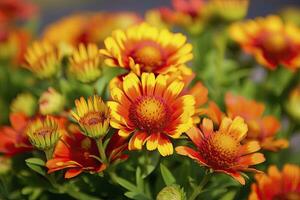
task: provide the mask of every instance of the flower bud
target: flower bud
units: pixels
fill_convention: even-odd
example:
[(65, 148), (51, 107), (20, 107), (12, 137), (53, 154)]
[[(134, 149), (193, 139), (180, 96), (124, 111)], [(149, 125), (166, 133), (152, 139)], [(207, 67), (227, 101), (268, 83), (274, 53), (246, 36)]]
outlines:
[(85, 135), (92, 138), (96, 139), (101, 137), (103, 136), (108, 132), (110, 120), (110, 111), (107, 105), (102, 101), (101, 97), (94, 95), (93, 97), (89, 97), (87, 101), (82, 97), (79, 99), (75, 100), (76, 110), (76, 111), (77, 112), (73, 111), (71, 113), (74, 118), (79, 124), (83, 130)]
[(295, 119), (300, 122), (300, 85), (299, 85), (290, 92), (288, 100), (285, 107), (286, 107), (287, 112)]
[(46, 118), (42, 119), (43, 118), (38, 118), (35, 120), (29, 123), (26, 132), (32, 145), (41, 150), (48, 150), (54, 147), (60, 138), (61, 134), (61, 130), (59, 129), (59, 125), (57, 120), (54, 118), (50, 116), (46, 116)]
[(86, 46), (82, 44), (80, 44), (78, 48), (79, 49), (74, 50), (73, 53), (70, 58), (69, 72), (71, 76), (72, 76), (76, 79), (84, 83), (92, 82), (99, 78), (102, 73), (102, 59), (98, 52), (98, 48), (97, 45), (93, 44), (89, 44)]
[(167, 186), (162, 189), (158, 194), (156, 198), (156, 200), (186, 200), (185, 192), (179, 187), (181, 186), (175, 185), (170, 185), (172, 186)]
[(61, 61), (62, 57), (59, 48), (45, 41), (41, 42), (37, 42), (33, 43), (33, 45), (27, 49), (27, 51), (25, 55), (26, 64), (24, 67), (31, 71), (33, 73), (38, 77), (42, 79), (46, 78), (50, 78), (58, 74), (59, 71), (61, 66)]
[(11, 159), (8, 157), (0, 156), (0, 175), (2, 174), (6, 174), (11, 168)]
[(48, 90), (42, 94), (39, 100), (39, 109), (41, 114), (45, 115), (50, 114), (54, 114), (58, 113), (63, 110), (65, 103), (65, 99), (63, 95), (59, 93), (54, 89), (52, 88), (48, 88)]
[(31, 94), (29, 93), (21, 93), (13, 100), (10, 106), (11, 112), (16, 113), (23, 113), (27, 115), (27, 116), (31, 116), (35, 113), (37, 105), (37, 101), (35, 97)]

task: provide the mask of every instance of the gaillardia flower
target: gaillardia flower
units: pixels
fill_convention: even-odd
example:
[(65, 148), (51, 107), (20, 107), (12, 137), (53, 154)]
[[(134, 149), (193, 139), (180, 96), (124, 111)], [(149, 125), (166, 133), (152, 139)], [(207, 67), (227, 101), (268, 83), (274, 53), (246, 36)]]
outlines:
[(48, 90), (43, 93), (42, 94), (39, 100), (39, 107), (40, 113), (44, 115), (51, 114), (56, 114), (63, 110), (65, 103), (65, 97), (54, 89), (54, 88), (49, 87)]
[(241, 19), (245, 17), (247, 13), (249, 4), (249, 0), (210, 0), (208, 3), (208, 9), (210, 9), (209, 14), (215, 16), (219, 17), (225, 20), (232, 21)]
[[(63, 135), (63, 136), (56, 146), (52, 159), (47, 162), (46, 165), (48, 169), (48, 173), (50, 173), (61, 170), (66, 169), (65, 178), (71, 178), (77, 176), (83, 172), (98, 173), (102, 172), (107, 166), (99, 161), (96, 157), (100, 156), (95, 140), (94, 140), (82, 134), (77, 126), (71, 125), (68, 130), (68, 134)], [(109, 163), (113, 163), (119, 160), (123, 160), (128, 157), (122, 153), (127, 148), (127, 144), (125, 140), (118, 136), (118, 134), (114, 134), (110, 140), (107, 146), (106, 150), (106, 154)]]
[(227, 113), (231, 118), (239, 116), (243, 117), (248, 125), (249, 129), (246, 140), (254, 140), (259, 142), (262, 148), (267, 150), (276, 151), (280, 149), (288, 147), (288, 141), (284, 139), (276, 139), (275, 137), (278, 132), (280, 128), (280, 123), (275, 117), (271, 116), (262, 116), (265, 109), (265, 105), (261, 103), (257, 102), (253, 100), (249, 100), (241, 96), (235, 96), (231, 93), (227, 93), (225, 99)]
[(102, 72), (101, 68), (102, 64), (102, 57), (98, 55), (100, 54), (98, 52), (98, 48), (96, 44), (87, 44), (86, 46), (82, 44), (80, 44), (78, 48), (79, 49), (74, 50), (70, 58), (69, 59), (70, 63), (69, 64), (69, 70), (70, 74), (78, 80), (85, 83), (91, 82), (96, 80), (100, 76)]
[(232, 39), (239, 43), (245, 52), (253, 55), (259, 63), (266, 67), (270, 69), (274, 69), (281, 65), (290, 69), (296, 69), (300, 67), (300, 29), (296, 25), (289, 23), (285, 23), (277, 16), (269, 16), (265, 18), (258, 18), (254, 20), (249, 20), (245, 22), (238, 22), (232, 25), (229, 30)]
[(207, 3), (203, 0), (172, 0), (172, 9), (165, 7), (163, 7), (159, 9), (161, 16), (162, 20), (171, 25), (175, 25), (183, 27), (187, 29), (192, 33), (198, 33), (203, 29), (204, 23), (206, 16), (206, 11)]
[(251, 193), (248, 200), (300, 200), (300, 170), (299, 166), (291, 164), (285, 164), (282, 171), (279, 171), (277, 167), (273, 165), (268, 168), (268, 174), (257, 174), (255, 177), (257, 183), (252, 184), (251, 189)]
[(29, 123), (26, 129), (26, 134), (27, 134), (32, 145), (39, 149), (43, 150), (47, 150), (53, 148), (56, 144), (60, 138), (62, 134), (62, 132), (60, 129), (59, 122), (55, 118), (50, 116), (46, 116), (46, 118), (38, 118), (34, 120)]
[(156, 74), (166, 74), (170, 72), (176, 72), (180, 66), (184, 65), (188, 61), (192, 59), (192, 45), (186, 42), (186, 37), (179, 33), (173, 34), (166, 29), (160, 30), (145, 23), (139, 25), (130, 27), (126, 31), (118, 30), (114, 31), (111, 37), (108, 37), (105, 41), (105, 45), (106, 49), (101, 49), (100, 53), (106, 56), (105, 63), (110, 66), (118, 66), (130, 70), (139, 75), (143, 72), (152, 72)]
[(264, 155), (260, 153), (253, 153), (260, 149), (259, 142), (253, 141), (242, 145), (241, 142), (246, 136), (248, 130), (247, 126), (242, 118), (237, 117), (232, 120), (230, 118), (224, 117), (218, 130), (214, 132), (213, 123), (210, 119), (204, 118), (200, 127), (200, 129), (194, 127), (187, 131), (187, 134), (197, 148), (195, 149), (185, 146), (176, 147), (176, 153), (187, 156), (196, 161), (201, 165), (208, 167), (214, 170), (214, 171), (224, 173), (230, 175), (242, 184), (245, 184), (245, 180), (240, 172), (245, 171), (258, 171), (249, 167), (249, 166), (261, 163), (265, 160)]
[(83, 130), (85, 135), (92, 138), (96, 139), (105, 136), (108, 131), (109, 127), (110, 119), (110, 111), (108, 107), (99, 96), (95, 95), (93, 97), (89, 97), (87, 101), (82, 97), (79, 99), (75, 100), (76, 110), (77, 111), (71, 111), (71, 113), (73, 117), (79, 124)]
[(17, 95), (17, 96), (12, 102), (10, 106), (11, 112), (16, 113), (23, 113), (27, 115), (27, 116), (31, 116), (35, 113), (37, 105), (37, 101), (36, 99), (32, 94), (28, 93), (21, 93)]
[(11, 127), (5, 126), (0, 128), (0, 152), (7, 156), (12, 156), (26, 152), (31, 151), (33, 148), (28, 139), (28, 137), (25, 131), (27, 125), (30, 120), (25, 114), (21, 113), (11, 113), (10, 115), (10, 119)]
[(75, 46), (82, 44), (94, 43), (100, 46), (103, 46), (103, 42), (105, 38), (109, 36), (113, 30), (118, 29), (124, 29), (128, 27), (141, 22), (142, 20), (136, 13), (130, 12), (81, 12), (83, 13), (78, 13), (67, 16), (47, 26), (43, 33), (43, 39), (44, 39), (53, 43), (66, 43)]
[(112, 118), (111, 125), (114, 128), (119, 129), (118, 133), (120, 136), (127, 137), (131, 136), (129, 143), (129, 150), (140, 149), (146, 143), (147, 150), (158, 150), (163, 157), (173, 153), (173, 146), (168, 137), (179, 138), (181, 134), (191, 128), (193, 121), (192, 117), (195, 111), (195, 98), (191, 95), (180, 95), (184, 87), (184, 83), (178, 80), (172, 80), (170, 83), (166, 75), (158, 75), (157, 77), (152, 73), (143, 73), (140, 78), (135, 73), (131, 73), (124, 77), (122, 83), (117, 87), (112, 88), (111, 93), (112, 101), (108, 102), (108, 105), (111, 109)]
[(57, 75), (61, 65), (61, 60), (62, 56), (59, 49), (57, 47), (46, 41), (40, 41), (42, 42), (37, 42), (33, 43), (33, 45), (27, 49), (27, 51), (25, 55), (25, 60), (26, 62), (24, 66), (26, 68), (32, 72), (38, 77), (42, 79), (45, 78), (49, 78), (54, 76)]

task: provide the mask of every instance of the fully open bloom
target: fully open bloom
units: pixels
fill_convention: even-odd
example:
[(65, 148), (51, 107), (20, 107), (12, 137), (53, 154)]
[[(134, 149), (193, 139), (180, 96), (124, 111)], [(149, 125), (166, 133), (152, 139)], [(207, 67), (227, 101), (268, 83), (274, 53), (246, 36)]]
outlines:
[(141, 149), (144, 143), (147, 143), (146, 146), (148, 150), (153, 150), (158, 149), (161, 155), (166, 156), (173, 153), (173, 146), (168, 137), (179, 138), (181, 134), (191, 128), (193, 121), (192, 117), (195, 111), (194, 105), (196, 101), (192, 95), (181, 95), (182, 90), (184, 87), (184, 83), (178, 80), (174, 80), (169, 83), (167, 77), (163, 75), (158, 75), (157, 77), (152, 73), (143, 73), (140, 78), (135, 73), (131, 73), (123, 78), (123, 82), (118, 87), (112, 88), (111, 93), (112, 101), (108, 102), (108, 106), (111, 108), (112, 114), (111, 126), (119, 130), (118, 132), (120, 136), (127, 137), (131, 136), (129, 143), (129, 150), (137, 149)]
[(26, 62), (24, 67), (33, 72), (37, 77), (42, 78), (49, 78), (55, 76), (58, 72), (60, 68), (62, 56), (60, 50), (54, 45), (46, 41), (42, 41), (40, 42), (36, 42), (30, 47), (27, 50), (25, 57)]
[[(92, 139), (86, 136), (81, 133), (78, 127), (70, 125), (68, 132), (68, 134), (63, 135), (63, 136), (56, 146), (52, 159), (47, 162), (46, 165), (48, 169), (48, 173), (50, 173), (61, 170), (66, 169), (65, 178), (71, 178), (76, 176), (83, 172), (98, 173), (103, 171), (107, 166), (99, 161), (96, 157), (99, 157), (99, 151), (96, 144), (95, 140)], [(114, 134), (111, 139), (106, 149), (106, 154), (108, 158), (109, 163), (112, 163), (118, 160), (126, 159), (128, 157), (122, 153), (127, 148), (127, 144), (124, 139), (118, 136), (118, 134)]]
[(25, 127), (26, 129), (27, 124), (30, 120), (25, 114), (21, 113), (11, 113), (10, 116), (11, 127), (5, 126), (0, 129), (0, 152), (8, 156), (14, 156), (14, 155), (30, 151), (32, 150), (32, 145), (31, 145), (25, 132)]
[(176, 153), (187, 156), (196, 161), (201, 165), (208, 167), (217, 172), (226, 173), (234, 178), (242, 184), (245, 184), (245, 180), (240, 172), (245, 171), (258, 171), (248, 166), (262, 163), (265, 159), (262, 153), (253, 153), (260, 149), (259, 142), (253, 141), (242, 145), (241, 142), (246, 136), (248, 130), (247, 126), (242, 118), (237, 117), (232, 120), (229, 118), (225, 117), (222, 121), (219, 129), (215, 131), (213, 128), (213, 123), (210, 119), (204, 118), (200, 127), (200, 129), (194, 127), (187, 131), (187, 134), (197, 148), (195, 149), (185, 146), (176, 147)]
[(234, 40), (240, 44), (244, 51), (253, 55), (259, 63), (265, 66), (270, 69), (274, 69), (280, 65), (282, 65), (290, 69), (296, 69), (300, 67), (300, 29), (296, 25), (289, 23), (285, 23), (277, 16), (269, 16), (265, 18), (258, 18), (254, 20), (249, 20), (245, 22), (239, 22), (232, 25), (229, 31), (232, 38)]
[(179, 70), (179, 67), (183, 65), (193, 57), (192, 52), (192, 45), (186, 42), (186, 37), (179, 33), (174, 34), (165, 29), (161, 30), (144, 23), (139, 25), (130, 27), (126, 31), (118, 30), (114, 31), (111, 37), (108, 37), (105, 41), (106, 49), (101, 49), (100, 51), (105, 57), (106, 55), (105, 63), (110, 66), (118, 66), (130, 70), (139, 75), (143, 72), (152, 72), (156, 74), (165, 74)]
[(252, 184), (251, 189), (251, 193), (248, 200), (300, 200), (300, 170), (299, 166), (291, 164), (285, 164), (282, 171), (280, 172), (277, 167), (273, 165), (268, 168), (268, 174), (257, 174), (255, 177), (257, 183)]
[(74, 117), (84, 131), (84, 134), (88, 136), (88, 137), (95, 138), (103, 137), (107, 132), (109, 128), (110, 118), (110, 111), (108, 107), (99, 96), (95, 95), (93, 97), (89, 97), (87, 101), (82, 97), (79, 99), (75, 100), (76, 109), (76, 113), (75, 111), (71, 111), (72, 116)]
[(253, 140), (258, 141), (263, 149), (274, 151), (278, 150), (282, 148), (286, 148), (288, 145), (288, 141), (284, 139), (276, 139), (275, 137), (278, 132), (280, 128), (280, 122), (274, 117), (270, 115), (266, 116), (262, 116), (265, 109), (265, 105), (261, 103), (257, 102), (253, 100), (249, 100), (241, 96), (235, 96), (231, 93), (227, 93), (225, 99), (227, 113), (230, 117), (234, 117), (239, 116), (243, 117), (248, 125), (249, 129), (246, 140)]
[(102, 73), (102, 58), (98, 53), (98, 49), (97, 45), (93, 44), (87, 44), (86, 46), (82, 44), (80, 44), (78, 48), (79, 49), (74, 50), (70, 58), (69, 59), (69, 70), (70, 74), (78, 80), (85, 83), (91, 82), (97, 80)]
[(58, 120), (53, 117), (49, 116), (46, 116), (46, 118), (42, 118), (40, 117), (28, 123), (28, 124), (25, 131), (28, 136), (29, 140), (33, 146), (39, 149), (43, 150), (47, 150), (53, 148), (56, 144), (60, 138), (62, 134), (62, 132), (60, 128)]
[(105, 12), (84, 12), (82, 13), (72, 14), (72, 15), (65, 17), (47, 26), (43, 33), (43, 38), (53, 43), (62, 43), (64, 42), (71, 45), (76, 46), (81, 43), (86, 44), (91, 43), (95, 43), (100, 46), (103, 46), (103, 42), (105, 38), (109, 36), (113, 30), (118, 29), (124, 29), (130, 26), (141, 22), (141, 18), (134, 13), (128, 12), (119, 12), (115, 13)]

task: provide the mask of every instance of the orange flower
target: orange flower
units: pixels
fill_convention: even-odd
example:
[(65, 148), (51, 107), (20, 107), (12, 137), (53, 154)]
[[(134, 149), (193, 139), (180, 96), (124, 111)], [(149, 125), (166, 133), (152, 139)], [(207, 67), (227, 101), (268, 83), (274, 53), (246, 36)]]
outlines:
[[(78, 127), (74, 126), (70, 126), (70, 133), (63, 136), (56, 146), (52, 159), (47, 162), (46, 165), (48, 169), (48, 173), (52, 173), (60, 170), (67, 169), (65, 174), (65, 178), (72, 178), (84, 172), (97, 173), (101, 172), (106, 169), (107, 166), (99, 161), (96, 157), (99, 157), (99, 152), (95, 140), (83, 135), (80, 131)], [(118, 160), (127, 158), (128, 157), (122, 154), (122, 153), (127, 147), (125, 140), (119, 137), (118, 134), (114, 134), (110, 140), (106, 150), (106, 153), (110, 163), (116, 162)]]
[(7, 23), (11, 22), (15, 20), (23, 20), (30, 17), (36, 13), (37, 9), (34, 5), (29, 3), (28, 1), (20, 0), (1, 0), (0, 3), (0, 23)]
[(43, 38), (51, 42), (56, 43), (60, 43), (64, 42), (76, 46), (81, 43), (86, 44), (91, 43), (95, 43), (103, 47), (103, 42), (106, 37), (110, 35), (113, 30), (118, 29), (123, 29), (135, 24), (139, 23), (141, 20), (139, 16), (134, 13), (128, 12), (109, 13), (101, 12), (86, 12), (84, 13), (74, 14), (66, 17), (46, 27), (43, 34)]
[(300, 170), (299, 166), (291, 164), (285, 164), (282, 171), (280, 172), (277, 167), (273, 165), (268, 168), (268, 174), (257, 174), (255, 177), (257, 183), (252, 184), (251, 189), (251, 193), (248, 200), (300, 200)]
[(117, 87), (112, 88), (111, 93), (112, 101), (108, 102), (108, 105), (111, 109), (111, 113), (112, 117), (111, 122), (111, 126), (119, 130), (118, 132), (120, 136), (127, 137), (131, 136), (129, 143), (129, 150), (141, 149), (144, 143), (147, 143), (146, 146), (149, 151), (157, 149), (161, 155), (166, 156), (173, 153), (173, 146), (168, 137), (179, 138), (181, 134), (191, 128), (193, 121), (192, 117), (195, 111), (194, 105), (196, 101), (192, 95), (181, 95), (182, 90), (184, 87), (184, 83), (178, 80), (168, 82), (168, 77), (161, 75), (156, 76), (152, 73), (143, 73), (140, 78), (135, 73), (131, 73), (124, 77), (122, 83)]
[(202, 30), (203, 26), (203, 22), (206, 14), (205, 13), (206, 2), (203, 0), (172, 0), (172, 3), (173, 9), (166, 8), (164, 7), (160, 9), (161, 17), (166, 23), (173, 25), (178, 25), (183, 27), (186, 28), (192, 32), (196, 33)]
[(232, 117), (240, 116), (244, 118), (249, 127), (249, 131), (246, 140), (255, 140), (259, 142), (262, 148), (267, 150), (276, 151), (282, 148), (286, 148), (288, 145), (288, 141), (284, 139), (275, 139), (275, 136), (278, 132), (280, 128), (280, 123), (275, 117), (271, 116), (262, 116), (265, 109), (265, 105), (261, 103), (251, 100), (246, 99), (241, 96), (235, 96), (230, 93), (227, 93), (225, 99), (226, 108), (228, 116)]
[(195, 127), (191, 128), (187, 133), (187, 134), (197, 148), (196, 150), (186, 146), (182, 146), (176, 147), (176, 153), (187, 156), (197, 161), (199, 164), (210, 168), (217, 172), (228, 174), (244, 185), (245, 184), (245, 180), (242, 175), (241, 171), (250, 171), (257, 172), (257, 170), (248, 167), (264, 162), (265, 159), (263, 154), (259, 153), (253, 153), (260, 149), (258, 142), (254, 141), (241, 145), (241, 141), (245, 138), (248, 129), (243, 119), (239, 117), (237, 117), (232, 120), (226, 117), (222, 121), (218, 131), (213, 131), (213, 123), (210, 119), (204, 118), (199, 129)]
[(28, 137), (25, 132), (25, 127), (26, 129), (27, 124), (30, 120), (25, 114), (21, 113), (11, 113), (10, 116), (11, 127), (9, 127), (5, 126), (0, 129), (0, 152), (6, 155), (11, 156), (12, 156), (26, 152), (31, 151), (33, 148), (28, 139)]
[(234, 40), (240, 44), (244, 51), (253, 55), (259, 63), (265, 66), (270, 69), (276, 69), (280, 64), (292, 70), (296, 69), (300, 67), (300, 29), (296, 25), (289, 23), (284, 24), (282, 20), (277, 16), (269, 16), (265, 18), (258, 18), (254, 20), (249, 20), (245, 22), (239, 22), (231, 26), (229, 31), (232, 38)]
[(179, 68), (192, 58), (192, 45), (186, 42), (186, 37), (179, 33), (175, 34), (170, 32), (166, 29), (160, 30), (145, 23), (128, 28), (126, 31), (118, 30), (113, 32), (112, 36), (107, 38), (105, 42), (106, 49), (101, 49), (100, 53), (106, 56), (105, 63), (110, 66), (118, 66), (132, 71), (140, 76), (142, 72), (152, 72), (156, 74), (165, 74), (182, 70)]
[(41, 42), (35, 41), (27, 50), (25, 57), (26, 64), (25, 64), (24, 68), (26, 68), (32, 72), (37, 76), (42, 79), (45, 78), (49, 78), (57, 75), (60, 69), (61, 65), (62, 53), (60, 49), (56, 46), (46, 41), (39, 41)]

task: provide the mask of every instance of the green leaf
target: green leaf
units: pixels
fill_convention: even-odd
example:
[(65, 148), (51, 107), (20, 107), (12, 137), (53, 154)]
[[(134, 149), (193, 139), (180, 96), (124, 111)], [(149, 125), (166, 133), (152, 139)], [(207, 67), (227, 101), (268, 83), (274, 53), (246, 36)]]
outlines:
[(131, 199), (140, 200), (149, 200), (151, 199), (143, 194), (134, 192), (126, 192), (124, 195), (129, 198)]
[(43, 160), (39, 158), (29, 158), (24, 161), (27, 163), (33, 164), (41, 166), (45, 166), (45, 164), (44, 160)]
[(136, 181), (137, 187), (139, 190), (139, 191), (143, 192), (144, 190), (144, 183), (143, 179), (141, 175), (141, 173), (142, 175), (141, 170), (139, 166), (136, 171)]
[(139, 190), (135, 185), (128, 181), (120, 177), (116, 176), (114, 176), (114, 180), (120, 185), (130, 191), (134, 192), (138, 192)]
[(45, 166), (45, 162), (43, 160), (36, 158), (30, 158), (25, 160), (27, 166), (34, 171), (44, 176), (46, 175), (46, 172), (44, 166)]
[(235, 195), (236, 195), (236, 191), (231, 191), (227, 192), (224, 196), (219, 199), (221, 200), (230, 200), (234, 199)]
[(168, 169), (169, 168), (165, 167), (161, 162), (160, 167), (161, 173), (164, 181), (167, 186), (171, 185), (176, 183), (176, 180), (172, 174)]

